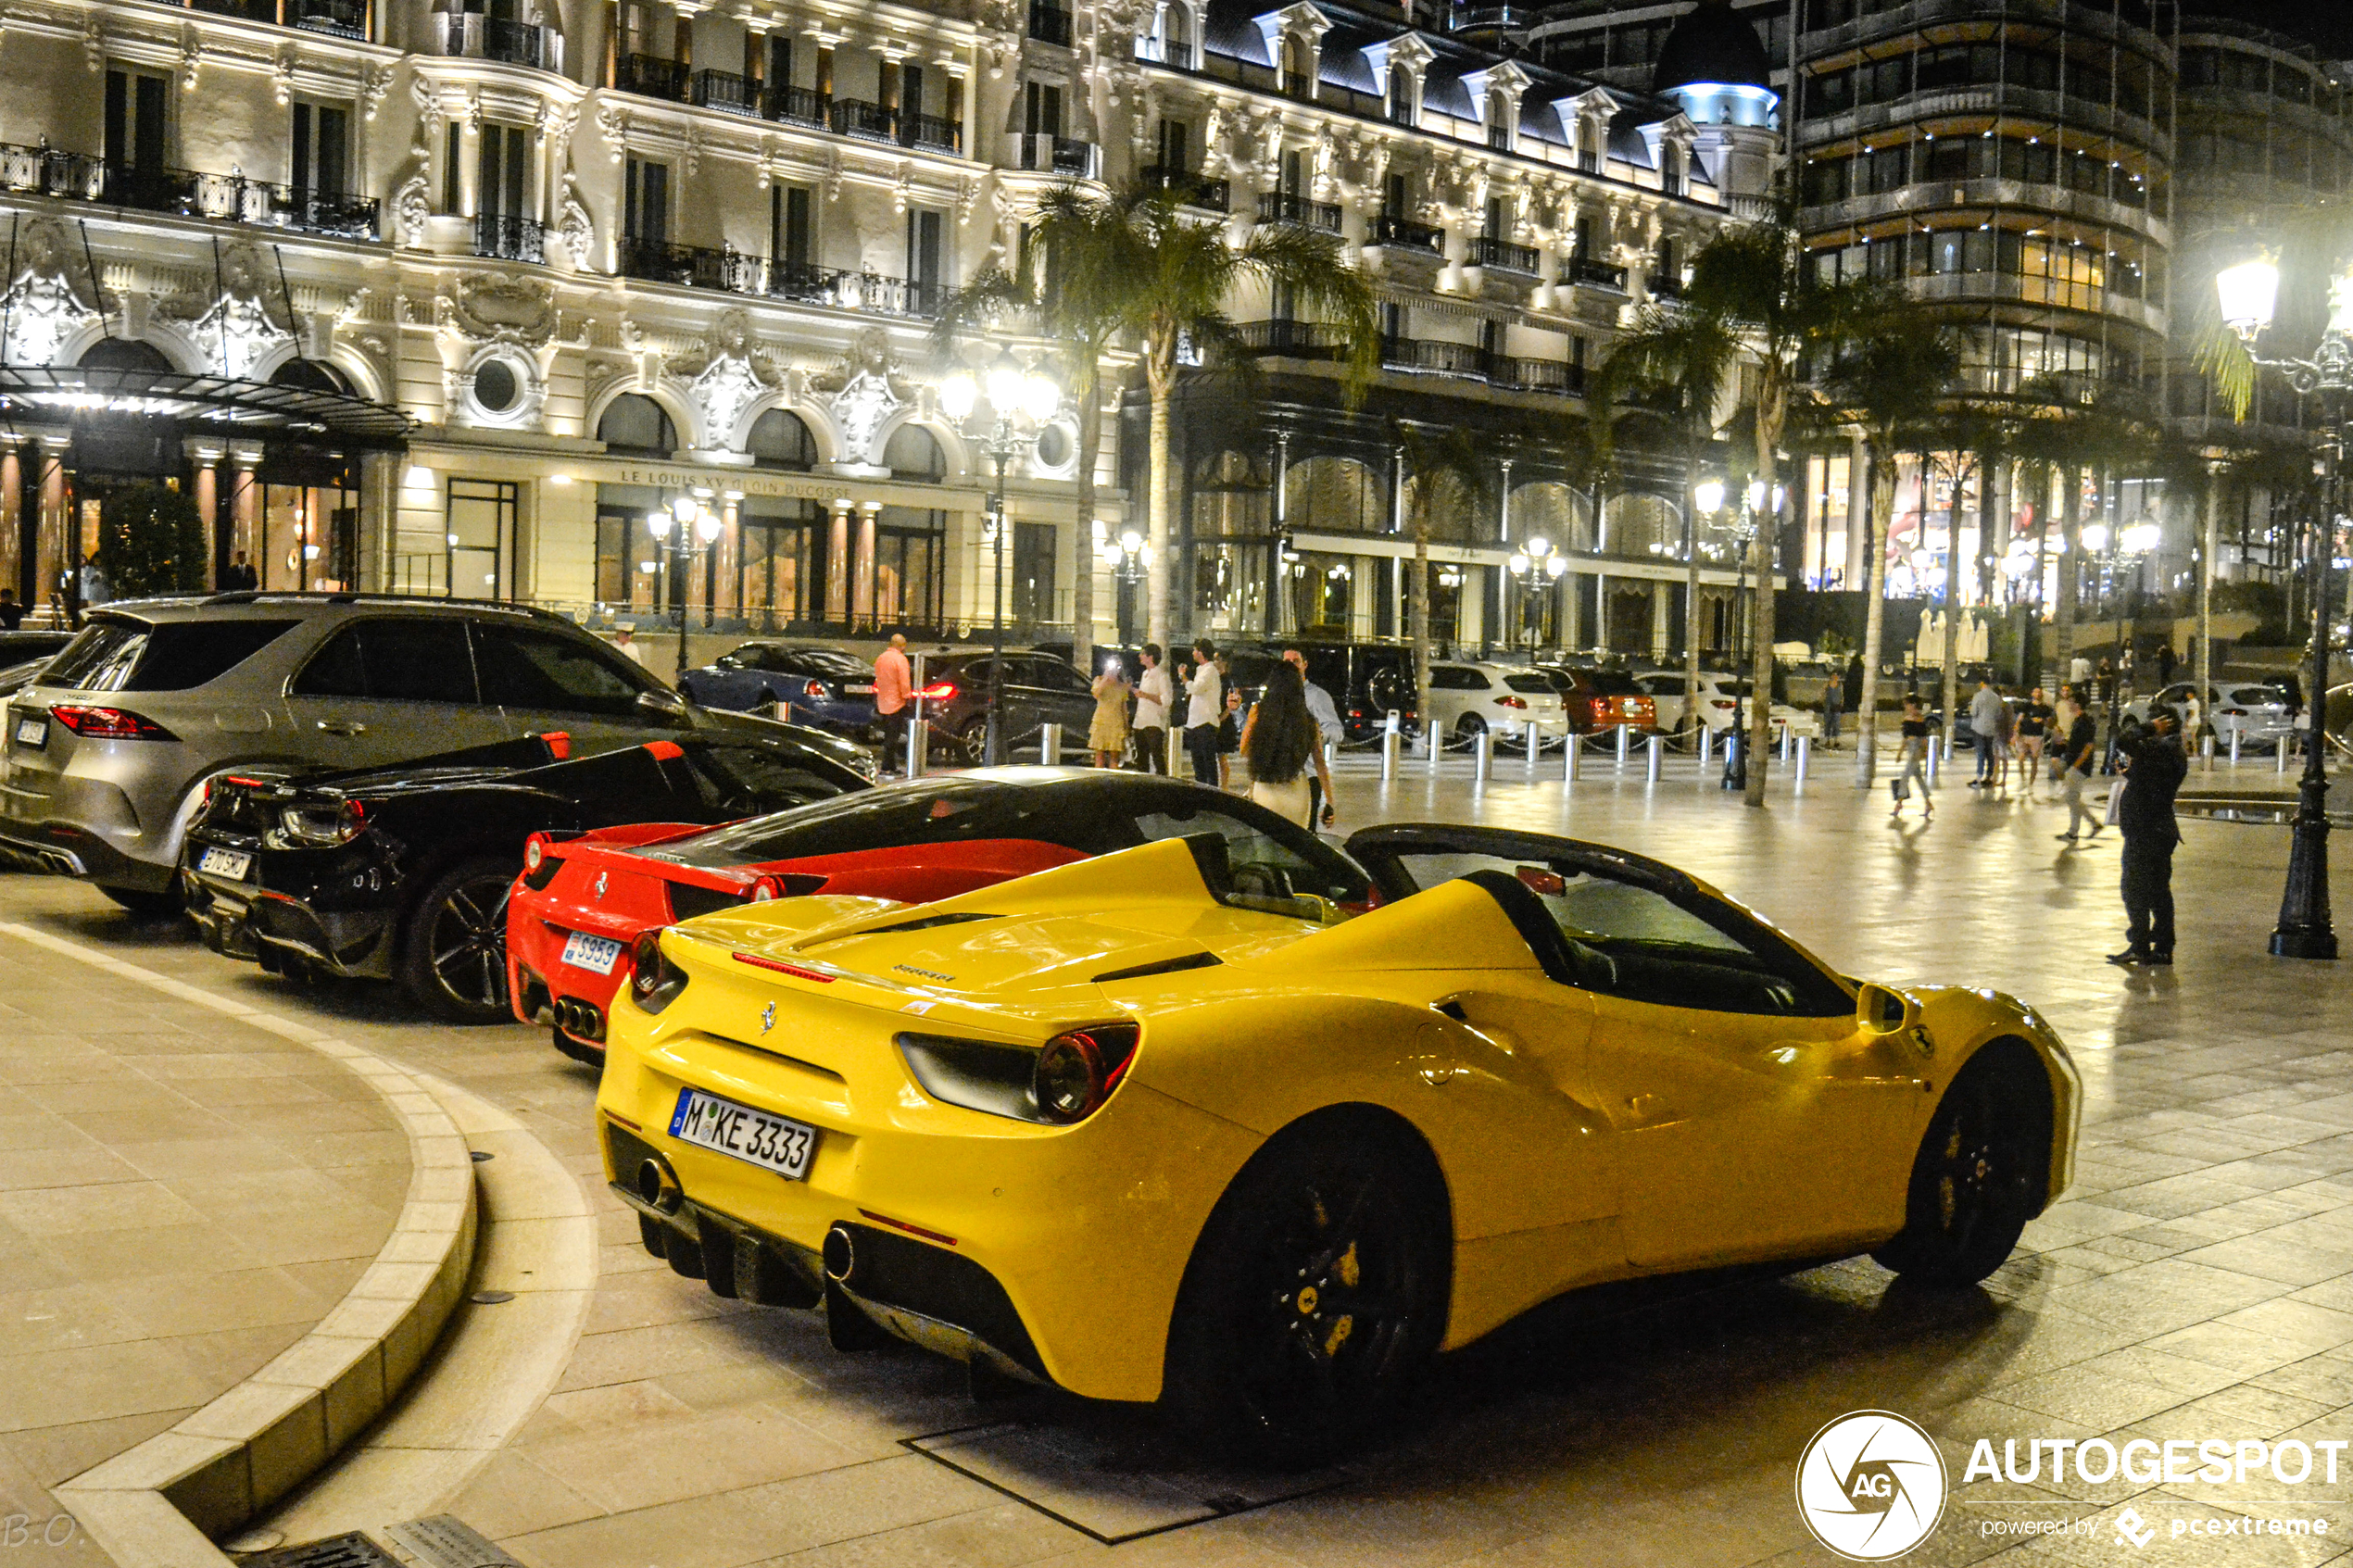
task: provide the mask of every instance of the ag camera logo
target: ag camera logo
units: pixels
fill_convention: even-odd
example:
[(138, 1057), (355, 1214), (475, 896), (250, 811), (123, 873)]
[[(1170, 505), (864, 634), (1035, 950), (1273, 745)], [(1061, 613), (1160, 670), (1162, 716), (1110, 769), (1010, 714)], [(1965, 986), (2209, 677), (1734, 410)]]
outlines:
[(1948, 1485), (1944, 1461), (1935, 1442), (1912, 1421), (1884, 1411), (1859, 1411), (1832, 1420), (1812, 1436), (1798, 1462), (1795, 1490), (1800, 1513), (1811, 1533), (1826, 1549), (1849, 1561), (1874, 1562), (1896, 1559), (1919, 1545), (1936, 1526), (1946, 1499)]

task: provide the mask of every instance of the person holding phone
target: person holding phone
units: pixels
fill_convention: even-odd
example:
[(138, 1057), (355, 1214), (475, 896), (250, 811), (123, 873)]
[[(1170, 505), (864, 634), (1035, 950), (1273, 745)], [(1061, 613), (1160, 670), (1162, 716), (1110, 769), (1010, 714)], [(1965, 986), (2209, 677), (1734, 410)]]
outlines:
[(1117, 653), (1105, 654), (1101, 669), (1090, 686), (1097, 704), (1089, 727), (1088, 746), (1095, 757), (1095, 765), (1101, 769), (1116, 769), (1123, 761), (1129, 739), (1128, 699), (1132, 689)]
[(1168, 771), (1167, 721), (1174, 690), (1161, 646), (1155, 643), (1145, 644), (1139, 656), (1143, 672), (1138, 684), (1133, 721), (1133, 734), (1142, 771), (1165, 774)]

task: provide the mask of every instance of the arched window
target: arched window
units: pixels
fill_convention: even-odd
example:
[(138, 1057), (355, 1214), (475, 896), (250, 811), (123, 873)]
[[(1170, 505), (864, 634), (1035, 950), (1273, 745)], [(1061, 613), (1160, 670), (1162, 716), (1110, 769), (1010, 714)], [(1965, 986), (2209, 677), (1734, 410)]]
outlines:
[(1412, 74), (1403, 64), (1393, 64), (1388, 73), (1389, 94), (1388, 111), (1390, 120), (1395, 123), (1411, 124), (1415, 119)]
[(1610, 554), (1621, 557), (1672, 554), (1680, 550), (1682, 532), (1679, 514), (1668, 499), (1654, 494), (1628, 493), (1609, 497), (1606, 513), (1607, 527), (1603, 547)]
[(599, 420), (597, 435), (612, 451), (643, 456), (669, 456), (678, 445), (674, 426), (665, 410), (651, 398), (636, 394), (625, 394), (612, 400)]
[(350, 390), (348, 383), (341, 373), (324, 362), (296, 357), (282, 364), (270, 377), (271, 384), (346, 395)]
[(174, 369), (169, 358), (150, 344), (106, 336), (83, 353), (78, 362), (78, 368), (117, 370), (170, 372)]
[(814, 466), (816, 449), (807, 426), (798, 416), (782, 409), (768, 409), (756, 419), (749, 433), (748, 445), (756, 468), (805, 471)]
[(1365, 463), (1348, 458), (1320, 457), (1291, 464), (1285, 474), (1285, 521), (1288, 528), (1323, 533), (1367, 533), (1384, 532), (1389, 522), (1386, 489), (1381, 480)]
[(1517, 486), (1512, 492), (1510, 503), (1511, 525), (1515, 544), (1521, 545), (1535, 538), (1542, 538), (1556, 550), (1588, 554), (1595, 547), (1587, 496), (1565, 483), (1553, 481), (1539, 481)]
[(1182, 4), (1168, 4), (1164, 8), (1164, 62), (1177, 69), (1192, 69), (1193, 59), (1189, 9)]
[(930, 432), (918, 425), (903, 425), (890, 436), (884, 452), (884, 465), (891, 470), (893, 478), (935, 483), (944, 478), (947, 470), (944, 454), (938, 443)]

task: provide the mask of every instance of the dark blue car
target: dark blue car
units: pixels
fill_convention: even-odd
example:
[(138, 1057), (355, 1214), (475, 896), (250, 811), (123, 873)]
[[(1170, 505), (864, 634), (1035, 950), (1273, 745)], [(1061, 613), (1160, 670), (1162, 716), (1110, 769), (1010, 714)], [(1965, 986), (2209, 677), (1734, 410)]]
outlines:
[(687, 671), (678, 684), (683, 696), (704, 707), (741, 711), (765, 711), (781, 703), (788, 710), (778, 717), (862, 738), (875, 730), (873, 668), (856, 657), (831, 646), (757, 641), (747, 643), (720, 657), (713, 664)]

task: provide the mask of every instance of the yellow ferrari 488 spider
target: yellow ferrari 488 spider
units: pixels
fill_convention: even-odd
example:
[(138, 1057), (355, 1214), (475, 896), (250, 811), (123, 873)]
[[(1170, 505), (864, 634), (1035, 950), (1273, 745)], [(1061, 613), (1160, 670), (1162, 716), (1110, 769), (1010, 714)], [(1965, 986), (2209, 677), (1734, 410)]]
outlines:
[(967, 1361), (978, 1384), (1027, 1379), (1108, 1400), (1157, 1401), (1227, 1445), (1298, 1457), (1361, 1434), (1424, 1362), (1566, 1291), (1638, 1276), (1870, 1253), (1895, 1272), (1952, 1285), (1985, 1278), (2070, 1179), (2081, 1085), (2064, 1046), (2030, 1008), (1986, 990), (1890, 987), (1845, 979), (1762, 921), (1676, 869), (1617, 849), (1556, 837), (1426, 824), (1368, 829), (1348, 845), (1379, 893), (1360, 914), (1289, 889), (1278, 847), (1237, 823), (1229, 833), (1156, 842), (927, 905), (811, 896), (716, 913), (643, 936), (612, 1028), (598, 1107), (607, 1173), (654, 1253), (725, 1297), (824, 1311), (834, 1345), (857, 1349), (891, 1334)]

